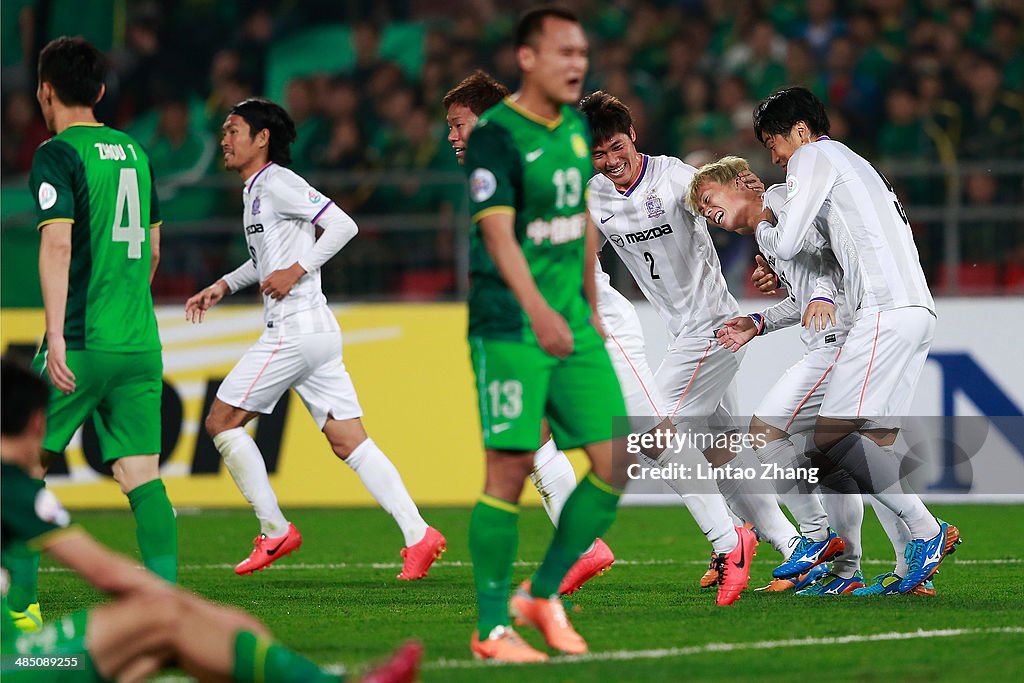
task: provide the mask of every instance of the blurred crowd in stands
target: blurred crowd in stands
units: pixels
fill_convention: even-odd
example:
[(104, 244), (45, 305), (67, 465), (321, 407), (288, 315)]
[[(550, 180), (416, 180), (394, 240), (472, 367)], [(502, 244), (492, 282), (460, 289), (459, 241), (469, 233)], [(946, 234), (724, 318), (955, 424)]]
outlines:
[[(1022, 172), (989, 172), (973, 167), (956, 186), (935, 170), (976, 161), (1024, 162), (1024, 3), (1017, 0), (579, 0), (566, 2), (583, 17), (592, 44), (588, 89), (608, 90), (631, 105), (642, 151), (676, 155), (698, 165), (725, 153), (744, 155), (770, 181), (781, 178), (751, 131), (751, 112), (757, 101), (784, 85), (805, 84), (827, 103), (833, 134), (886, 169), (919, 165), (924, 174), (891, 176), (907, 206), (943, 205), (952, 186), (965, 206), (1022, 204)], [(445, 139), (442, 94), (476, 68), (483, 67), (514, 89), (518, 76), (510, 34), (518, 12), (533, 4), (516, 0), (407, 0), (396, 2), (331, 0), (119, 2), (103, 0), (4, 1), (4, 40), (2, 170), (5, 177), (27, 173), (34, 148), (47, 137), (34, 101), (33, 53), (55, 32), (84, 34), (109, 52), (114, 71), (99, 117), (136, 135), (147, 146), (160, 181), (186, 185), (220, 171), (219, 129), (228, 108), (248, 95), (279, 96), (297, 122), (296, 170), (458, 170)], [(410, 183), (385, 190), (370, 185), (354, 186), (339, 203), (351, 211), (401, 207), (401, 211), (431, 210), (450, 197)], [(1024, 262), (1024, 229), (1019, 223), (978, 226), (962, 243), (964, 258)], [(942, 246), (935, 235), (918, 240), (930, 271), (940, 267)], [(212, 208), (199, 199), (180, 202), (185, 219), (199, 218)], [(347, 42), (325, 32), (331, 25), (343, 29)]]

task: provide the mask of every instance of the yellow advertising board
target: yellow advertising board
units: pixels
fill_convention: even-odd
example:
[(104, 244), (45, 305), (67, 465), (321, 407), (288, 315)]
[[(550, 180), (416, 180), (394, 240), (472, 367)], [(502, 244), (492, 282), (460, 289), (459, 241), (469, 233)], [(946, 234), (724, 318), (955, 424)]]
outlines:
[[(414, 499), (419, 505), (469, 505), (479, 497), (483, 474), (483, 457), (473, 378), (466, 339), (466, 307), (461, 304), (416, 304), (347, 305), (334, 308), (343, 332), (344, 360), (356, 386), (368, 433), (394, 462)], [(202, 430), (204, 405), (215, 394), (215, 386), (263, 331), (262, 310), (258, 306), (220, 306), (210, 312), (202, 325), (189, 324), (180, 307), (159, 307), (157, 311), (164, 347), (165, 383), (164, 435), (174, 442), (161, 468), (172, 501), (178, 507), (243, 506), (247, 505)], [(375, 504), (354, 473), (335, 456), (294, 392), (284, 408), (250, 425), (268, 460), (272, 483), (282, 506), (342, 506)], [(68, 508), (118, 507), (126, 503), (115, 482), (88, 464), (89, 439), (79, 431), (66, 453), (66, 474), (50, 474), (47, 481)], [(42, 311), (6, 309), (0, 321), (0, 348), (37, 343), (44, 327)], [(528, 490), (523, 502), (539, 503), (536, 491)]]

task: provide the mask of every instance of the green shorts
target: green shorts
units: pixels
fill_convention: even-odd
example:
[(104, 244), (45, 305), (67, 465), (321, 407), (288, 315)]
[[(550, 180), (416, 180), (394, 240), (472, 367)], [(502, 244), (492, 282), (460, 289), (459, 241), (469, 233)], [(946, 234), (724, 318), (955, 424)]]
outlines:
[(541, 444), (541, 420), (546, 417), (556, 443), (562, 450), (610, 440), (615, 436), (613, 418), (626, 415), (621, 389), (601, 337), (591, 328), (576, 333), (574, 353), (564, 359), (557, 359), (533, 344), (470, 337), (471, 357), (476, 377), (483, 439), (486, 448), (504, 450), (535, 451)]
[(91, 683), (105, 680), (99, 675), (86, 649), (86, 636), (88, 621), (88, 611), (81, 610), (46, 623), (36, 632), (17, 634), (12, 647), (5, 647), (2, 680), (22, 683)]
[[(52, 386), (47, 417), (47, 433), (43, 443), (45, 450), (63, 452), (75, 432), (89, 417), (93, 417), (104, 463), (126, 456), (159, 454), (161, 445), (162, 357), (160, 351), (122, 353), (85, 350), (67, 351), (67, 365), (75, 376), (76, 390), (67, 396)], [(49, 382), (45, 369), (45, 356), (41, 353), (34, 358), (33, 367)]]

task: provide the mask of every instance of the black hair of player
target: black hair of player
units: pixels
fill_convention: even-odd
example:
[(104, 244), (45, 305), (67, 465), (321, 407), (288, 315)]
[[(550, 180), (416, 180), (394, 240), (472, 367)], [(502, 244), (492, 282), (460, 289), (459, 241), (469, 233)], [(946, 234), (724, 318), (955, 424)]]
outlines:
[(254, 97), (242, 101), (235, 105), (228, 114), (242, 117), (249, 124), (251, 140), (262, 130), (266, 129), (269, 133), (268, 160), (282, 166), (288, 166), (291, 162), (290, 147), (296, 138), (296, 130), (294, 122), (284, 108), (268, 99), (260, 97)]
[(509, 89), (496, 80), (486, 72), (478, 69), (452, 89), (443, 97), (442, 104), (446, 111), (456, 104), (467, 106), (477, 117), (497, 104), (510, 94)]
[(596, 146), (603, 144), (617, 134), (622, 133), (629, 136), (633, 123), (630, 110), (623, 102), (616, 97), (602, 91), (596, 91), (581, 100), (579, 107), (586, 118), (590, 128), (593, 142)]
[(830, 122), (823, 103), (809, 90), (800, 86), (794, 86), (779, 91), (769, 96), (758, 104), (753, 113), (753, 126), (756, 137), (763, 144), (766, 137), (778, 134), (787, 136), (798, 121), (802, 121), (807, 125), (812, 136), (828, 135), (830, 128)]
[(2, 358), (0, 362), (0, 424), (0, 430), (4, 436), (18, 436), (24, 432), (32, 415), (40, 411), (45, 411), (49, 397), (49, 389), (46, 383), (36, 374), (22, 365), (8, 358)]
[(47, 82), (52, 86), (57, 98), (66, 106), (73, 107), (77, 106), (94, 107), (99, 100), (109, 64), (104, 55), (94, 46), (81, 36), (61, 36), (49, 42), (40, 52), (37, 71), (39, 83)]
[(524, 46), (537, 47), (536, 41), (543, 31), (544, 20), (549, 17), (559, 18), (574, 23), (580, 24), (578, 16), (569, 9), (555, 5), (546, 5), (533, 8), (522, 14), (517, 24), (514, 36), (514, 45), (517, 49)]

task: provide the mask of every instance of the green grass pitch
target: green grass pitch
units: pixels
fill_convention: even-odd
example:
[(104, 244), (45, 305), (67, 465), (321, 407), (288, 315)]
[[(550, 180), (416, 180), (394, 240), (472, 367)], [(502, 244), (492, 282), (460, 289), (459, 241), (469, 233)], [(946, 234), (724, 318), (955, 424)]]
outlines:
[[(278, 638), (319, 663), (344, 665), (353, 671), (384, 655), (403, 639), (418, 637), (426, 646), (423, 681), (583, 681), (774, 680), (791, 682), (805, 679), (878, 681), (1001, 680), (1024, 672), (1024, 537), (1019, 533), (1024, 506), (933, 506), (938, 515), (959, 526), (964, 542), (936, 576), (938, 597), (903, 596), (863, 599), (849, 597), (813, 598), (748, 591), (733, 607), (715, 607), (714, 594), (696, 587), (710, 551), (683, 507), (623, 508), (607, 539), (620, 562), (569, 600), (571, 620), (589, 642), (593, 658), (526, 666), (491, 666), (474, 662), (467, 648), (475, 614), (467, 541), (468, 509), (427, 509), (424, 517), (448, 536), (448, 552), (424, 581), (398, 583), (400, 534), (388, 515), (377, 509), (287, 511), (304, 536), (304, 547), (261, 574), (238, 578), (230, 568), (247, 554), (257, 523), (247, 511), (207, 511), (179, 516), (181, 585), (207, 597), (244, 608), (267, 622)], [(44, 561), (39, 590), (45, 618), (95, 604), (104, 599), (80, 580)], [(128, 511), (78, 513), (72, 516), (103, 542), (137, 557), (133, 523)], [(525, 509), (522, 513), (516, 582), (528, 577), (553, 531), (541, 509)], [(865, 574), (868, 578), (891, 568), (891, 549), (869, 508), (864, 515)], [(780, 556), (765, 543), (759, 545), (750, 587), (765, 585)], [(537, 633), (519, 629), (537, 647), (543, 646)]]

